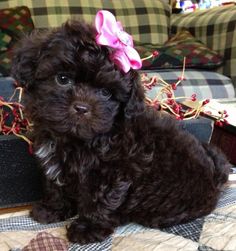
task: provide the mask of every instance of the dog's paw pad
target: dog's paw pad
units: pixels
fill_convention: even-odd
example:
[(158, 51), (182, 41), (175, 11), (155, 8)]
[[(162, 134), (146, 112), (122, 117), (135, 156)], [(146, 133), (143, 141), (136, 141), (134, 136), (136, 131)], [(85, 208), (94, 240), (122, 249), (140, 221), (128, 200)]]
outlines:
[(99, 225), (101, 224), (94, 223), (90, 221), (85, 218), (81, 219), (78, 219), (71, 224), (67, 229), (67, 236), (70, 242), (78, 243), (83, 245), (84, 244), (92, 243), (96, 242), (100, 242), (102, 241), (111, 234), (113, 233), (113, 229), (111, 228), (106, 227)]
[(36, 204), (33, 208), (31, 212), (30, 211), (30, 216), (35, 220), (38, 222), (47, 224), (49, 223), (60, 222), (58, 221), (64, 220), (64, 218), (60, 212), (56, 210), (49, 209), (44, 206), (41, 204)]

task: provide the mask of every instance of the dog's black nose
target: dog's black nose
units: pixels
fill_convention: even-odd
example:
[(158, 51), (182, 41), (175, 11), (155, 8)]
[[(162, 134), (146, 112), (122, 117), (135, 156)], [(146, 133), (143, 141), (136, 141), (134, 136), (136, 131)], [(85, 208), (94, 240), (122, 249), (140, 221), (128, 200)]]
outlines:
[(87, 106), (79, 104), (74, 104), (74, 106), (73, 107), (76, 112), (81, 115), (84, 114), (88, 113), (89, 110)]

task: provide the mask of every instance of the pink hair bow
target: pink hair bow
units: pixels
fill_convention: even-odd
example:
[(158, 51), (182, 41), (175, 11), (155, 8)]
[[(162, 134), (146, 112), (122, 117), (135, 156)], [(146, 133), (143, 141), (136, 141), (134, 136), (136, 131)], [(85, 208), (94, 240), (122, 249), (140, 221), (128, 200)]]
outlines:
[(129, 68), (136, 69), (140, 69), (142, 66), (142, 62), (138, 53), (133, 47), (133, 41), (132, 36), (125, 32), (120, 22), (117, 22), (113, 14), (106, 10), (102, 10), (97, 12), (95, 19), (95, 26), (98, 33), (96, 37), (96, 42), (101, 45), (109, 46), (115, 49), (111, 56), (111, 58), (116, 65), (120, 68), (126, 73), (131, 69)]

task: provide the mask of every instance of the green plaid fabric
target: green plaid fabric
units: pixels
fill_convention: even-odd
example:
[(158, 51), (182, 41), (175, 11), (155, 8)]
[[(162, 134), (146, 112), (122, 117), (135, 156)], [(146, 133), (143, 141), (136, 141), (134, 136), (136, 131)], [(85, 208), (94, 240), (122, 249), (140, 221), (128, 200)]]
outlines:
[(24, 33), (27, 33), (32, 31), (34, 27), (33, 22), (31, 18), (30, 12), (28, 8), (24, 6), (20, 6), (20, 7), (1, 9), (0, 12), (0, 28), (10, 32), (17, 37), (21, 36), (23, 32)]
[(123, 25), (126, 31), (133, 35), (134, 41), (139, 41), (143, 43), (163, 44), (168, 39), (170, 20), (170, 8), (164, 1), (158, 0), (82, 0), (59, 0), (55, 1), (41, 0), (2, 0), (0, 3), (0, 8), (12, 7), (22, 5), (29, 7), (36, 28), (55, 27), (60, 25), (68, 19), (73, 18), (81, 18), (92, 23), (94, 19), (96, 12), (101, 9), (105, 9), (111, 11)]
[(136, 48), (142, 58), (149, 56), (153, 51), (157, 50), (159, 54), (155, 57), (143, 61), (142, 65), (142, 69), (152, 70), (159, 69), (168, 69), (183, 68), (184, 57), (185, 59), (186, 57), (185, 68), (211, 69), (215, 69), (223, 64), (223, 58), (216, 52), (206, 46), (200, 41), (190, 34), (190, 32), (186, 30), (181, 30), (174, 36), (165, 43), (165, 44), (158, 48), (155, 46), (147, 46), (149, 45), (141, 46), (136, 46)]
[(18, 7), (10, 8), (6, 8), (0, 9), (0, 73), (4, 75), (9, 75), (9, 70), (11, 66), (12, 49), (17, 40), (24, 34), (31, 32), (34, 28), (33, 22), (31, 18), (30, 12), (28, 8), (24, 6), (20, 6)]
[(7, 50), (8, 46), (10, 43), (12, 39), (12, 37), (7, 34), (0, 29), (0, 52), (5, 51)]
[(200, 40), (210, 48), (216, 51), (223, 56), (225, 61), (223, 65), (217, 69), (218, 72), (230, 77), (233, 81), (235, 87), (236, 89), (236, 72), (235, 68), (236, 62), (236, 6), (224, 6), (210, 9), (205, 11), (197, 11), (193, 13), (183, 14), (176, 14), (171, 16), (171, 23), (172, 25), (171, 32), (174, 33), (183, 28), (187, 28), (196, 38)]

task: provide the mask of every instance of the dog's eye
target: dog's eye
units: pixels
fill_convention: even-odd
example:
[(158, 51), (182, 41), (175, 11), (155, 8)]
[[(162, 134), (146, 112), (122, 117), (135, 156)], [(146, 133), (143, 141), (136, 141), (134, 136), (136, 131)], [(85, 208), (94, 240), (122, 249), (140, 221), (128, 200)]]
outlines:
[(106, 97), (111, 97), (111, 93), (105, 88), (102, 88), (100, 91), (101, 95), (105, 96)]
[(74, 84), (74, 80), (68, 76), (63, 74), (59, 74), (55, 76), (57, 77), (55, 78), (57, 83), (61, 85), (72, 85)]

